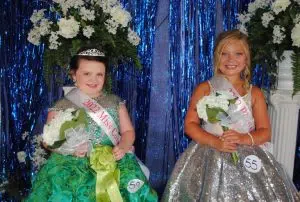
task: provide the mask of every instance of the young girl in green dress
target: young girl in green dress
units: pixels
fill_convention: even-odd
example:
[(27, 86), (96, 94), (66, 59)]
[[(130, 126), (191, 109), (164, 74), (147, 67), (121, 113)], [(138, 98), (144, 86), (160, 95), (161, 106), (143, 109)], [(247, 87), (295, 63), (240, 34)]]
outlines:
[[(104, 53), (94, 48), (81, 49), (72, 59), (70, 65), (71, 74), (77, 88), (74, 89), (49, 109), (47, 123), (51, 125), (61, 112), (71, 111), (76, 118), (65, 122), (60, 128), (66, 136), (65, 141), (58, 147), (49, 146), (46, 141), (43, 144), (53, 152), (50, 157), (37, 175), (33, 183), (32, 191), (26, 201), (128, 201), (158, 201), (157, 194), (151, 187), (142, 169), (143, 167), (134, 154), (132, 150), (135, 137), (135, 133), (125, 105), (118, 96), (111, 94), (107, 94), (103, 90), (107, 73), (107, 61)], [(50, 134), (50, 138), (43, 134), (45, 141), (51, 139), (51, 133), (47, 132)], [(71, 125), (75, 127), (69, 127)]]

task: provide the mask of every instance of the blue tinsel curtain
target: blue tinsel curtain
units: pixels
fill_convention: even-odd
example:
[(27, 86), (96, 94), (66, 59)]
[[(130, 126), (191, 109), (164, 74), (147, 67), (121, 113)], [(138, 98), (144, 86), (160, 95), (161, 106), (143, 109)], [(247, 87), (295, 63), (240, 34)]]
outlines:
[[(30, 145), (27, 144), (27, 140), (23, 140), (21, 136), (26, 130), (30, 135), (35, 128), (38, 118), (47, 104), (47, 98), (43, 76), (41, 57), (43, 50), (43, 46), (35, 47), (27, 42), (27, 32), (31, 24), (29, 20), (34, 8), (39, 8), (43, 5), (37, 1), (33, 1), (29, 4), (23, 1), (16, 1), (4, 0), (0, 2), (1, 18), (1, 34), (0, 38), (1, 54), (0, 66), (1, 70), (1, 137), (0, 141), (1, 147), (0, 153), (1, 157), (0, 168), (1, 172), (0, 177), (0, 183), (4, 183), (5, 181), (16, 182), (10, 190), (14, 197), (10, 200), (19, 200), (26, 191), (23, 188), (29, 187), (31, 176), (31, 168), (30, 164), (19, 164), (17, 157), (17, 151), (30, 151)], [(0, 194), (0, 201), (8, 200), (7, 193)]]
[[(177, 159), (180, 154), (187, 146), (189, 141), (184, 134), (184, 119), (192, 93), (197, 83), (209, 79), (212, 75), (212, 56), (215, 34), (216, 16), (217, 10), (216, 5), (216, 1), (212, 0), (205, 0), (193, 1), (185, 0), (181, 1), (175, 0), (170, 0), (169, 37), (170, 35), (169, 48), (170, 53), (171, 100), (172, 110), (171, 108), (170, 125), (168, 133), (173, 135), (173, 144), (167, 146), (173, 147), (174, 153), (169, 158), (175, 158)], [(173, 165), (168, 165), (168, 167), (173, 167)]]
[(140, 60), (142, 64), (142, 70), (137, 70), (130, 64), (122, 64), (115, 70), (113, 70), (113, 91), (128, 101), (127, 105), (131, 114), (135, 127), (136, 136), (135, 147), (137, 156), (144, 161), (146, 152), (147, 144), (149, 113), (151, 86), (151, 78), (152, 62), (155, 31), (155, 23), (158, 1), (159, 0), (146, 0), (142, 1), (128, 0), (123, 0), (123, 3), (127, 9), (127, 10), (131, 12), (134, 30), (138, 33), (141, 39), (141, 43), (138, 47), (138, 52)]
[(240, 12), (242, 7), (246, 5), (251, 1), (249, 0), (248, 2), (244, 1), (236, 0), (221, 0), (222, 4), (223, 18), (223, 26), (224, 30), (228, 30), (235, 29), (238, 22), (236, 15)]

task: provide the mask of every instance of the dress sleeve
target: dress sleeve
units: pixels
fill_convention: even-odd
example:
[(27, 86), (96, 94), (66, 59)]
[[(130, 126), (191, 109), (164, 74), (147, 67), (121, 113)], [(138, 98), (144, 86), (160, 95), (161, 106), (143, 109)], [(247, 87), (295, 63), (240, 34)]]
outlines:
[(73, 108), (77, 109), (78, 107), (70, 101), (65, 98), (61, 98), (63, 99), (58, 100), (53, 106), (48, 108), (48, 112), (53, 111), (59, 111), (64, 110), (68, 108)]
[(210, 79), (208, 82), (210, 89), (210, 93), (215, 92), (215, 90), (211, 82), (210, 83)]
[(126, 100), (123, 99), (118, 96), (115, 95), (115, 102), (118, 110), (121, 105), (126, 105)]

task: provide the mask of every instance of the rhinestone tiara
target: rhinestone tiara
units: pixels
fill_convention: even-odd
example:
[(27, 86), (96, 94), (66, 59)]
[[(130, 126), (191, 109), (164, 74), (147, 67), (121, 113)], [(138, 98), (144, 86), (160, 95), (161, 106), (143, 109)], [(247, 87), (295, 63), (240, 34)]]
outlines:
[(97, 49), (89, 49), (84, 51), (83, 51), (77, 54), (77, 55), (84, 56), (96, 56), (105, 57), (105, 54)]

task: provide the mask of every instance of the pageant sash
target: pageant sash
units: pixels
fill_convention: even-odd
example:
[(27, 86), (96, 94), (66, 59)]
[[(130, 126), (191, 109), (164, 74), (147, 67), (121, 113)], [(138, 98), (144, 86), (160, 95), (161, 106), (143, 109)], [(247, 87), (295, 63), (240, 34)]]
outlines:
[[(221, 76), (214, 76), (210, 81), (211, 84), (214, 89), (215, 90), (219, 90), (226, 91), (230, 92), (233, 96), (238, 98), (235, 103), (236, 107), (236, 111), (241, 112), (239, 113), (242, 117), (242, 119), (240, 119), (239, 123), (236, 123), (239, 125), (239, 129), (241, 124), (242, 124), (244, 132), (249, 132), (255, 129), (254, 119), (253, 118), (252, 113), (248, 107), (248, 105), (246, 103), (236, 90), (229, 81), (225, 78)], [(235, 129), (235, 124), (234, 125), (233, 123), (232, 128)]]
[(84, 108), (89, 116), (103, 129), (111, 141), (114, 145), (117, 145), (121, 138), (119, 134), (119, 130), (116, 124), (110, 114), (99, 104), (94, 100), (82, 92), (77, 88), (75, 88), (70, 91), (65, 97), (80, 108)]
[[(248, 106), (243, 99), (229, 81), (225, 78), (221, 76), (214, 76), (210, 81), (211, 84), (215, 91), (216, 90), (224, 90), (230, 92), (233, 96), (238, 97), (238, 99), (235, 103), (237, 107), (237, 111), (242, 112), (238, 114), (240, 114), (243, 116), (238, 123), (232, 125), (233, 130), (234, 129), (239, 128), (243, 128), (243, 132), (250, 132), (254, 130), (255, 129), (255, 125), (253, 117), (251, 112)], [(265, 144), (259, 145), (262, 149), (271, 153), (273, 153), (273, 144), (269, 142), (266, 142)]]

